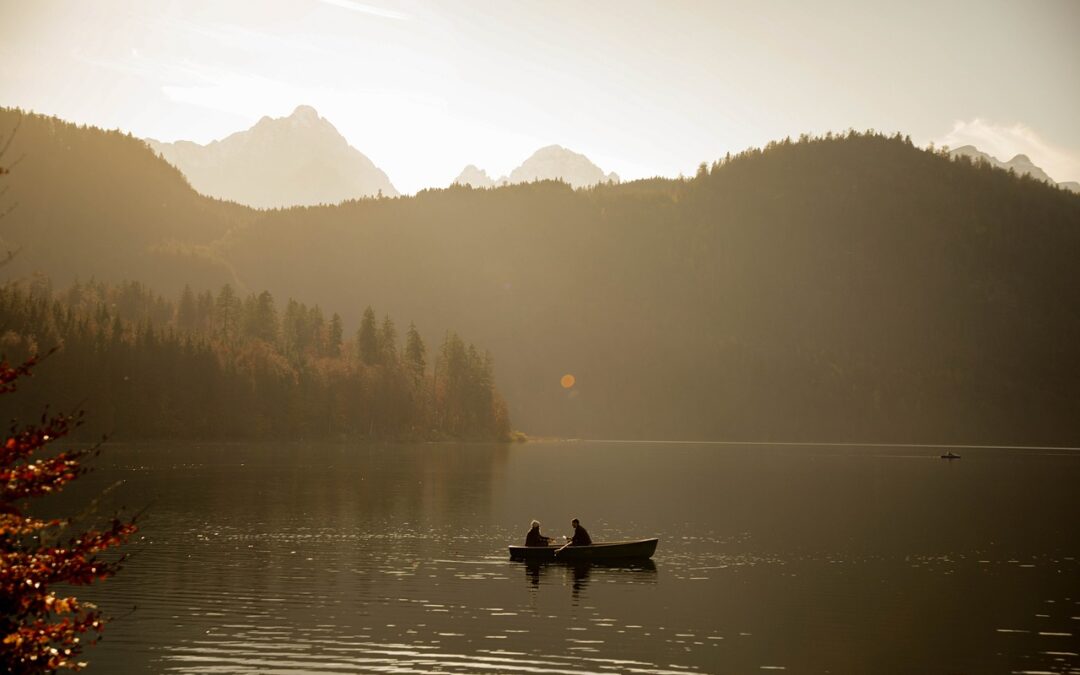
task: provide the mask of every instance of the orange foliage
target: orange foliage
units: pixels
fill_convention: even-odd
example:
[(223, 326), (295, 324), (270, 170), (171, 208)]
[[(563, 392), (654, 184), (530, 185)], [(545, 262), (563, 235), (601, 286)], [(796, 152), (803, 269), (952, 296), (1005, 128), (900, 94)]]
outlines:
[[(62, 542), (61, 532), (71, 521), (36, 519), (25, 514), (26, 500), (58, 491), (88, 470), (81, 462), (96, 453), (96, 448), (64, 451), (51, 456), (40, 456), (47, 445), (65, 436), (80, 423), (80, 416), (57, 415), (25, 428), (13, 428), (0, 449), (0, 662), (8, 673), (40, 673), (66, 669), (77, 670), (87, 664), (77, 660), (85, 644), (93, 644), (104, 627), (104, 618), (96, 607), (72, 597), (58, 596), (53, 589), (57, 584), (84, 585), (116, 574), (123, 559), (105, 560), (99, 554), (128, 540), (137, 529), (135, 523), (114, 517), (106, 527), (77, 533)], [(18, 378), (29, 375), (39, 360), (35, 357), (16, 367), (0, 360), (0, 393), (14, 393)], [(84, 643), (80, 637), (91, 632), (92, 638)]]

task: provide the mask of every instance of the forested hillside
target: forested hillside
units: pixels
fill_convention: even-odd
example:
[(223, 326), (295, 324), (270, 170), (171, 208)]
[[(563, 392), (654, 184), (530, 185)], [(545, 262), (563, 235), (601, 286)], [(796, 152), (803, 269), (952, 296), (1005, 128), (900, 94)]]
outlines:
[[(521, 427), (576, 436), (654, 438), (1048, 443), (1080, 441), (1080, 350), (1080, 291), (1074, 269), (1080, 250), (1080, 198), (1045, 184), (914, 148), (902, 138), (854, 135), (779, 144), (717, 162), (689, 181), (654, 181), (580, 191), (549, 182), (485, 191), (460, 188), (422, 193), (415, 198), (271, 213), (222, 251), (242, 278), (281, 284), (306, 297), (334, 297), (335, 288), (377, 288), (379, 301), (396, 311), (466, 327), (504, 363), (501, 383)], [(266, 264), (301, 246), (305, 252), (286, 267)], [(564, 372), (577, 376), (575, 390), (566, 393), (557, 383)]]
[[(498, 380), (517, 426), (531, 433), (588, 437), (901, 442), (1080, 443), (1080, 289), (1074, 269), (1080, 254), (1080, 196), (1005, 171), (917, 148), (904, 138), (855, 133), (783, 142), (706, 165), (694, 179), (645, 181), (576, 191), (548, 181), (481, 191), (457, 186), (407, 198), (362, 200), (337, 206), (254, 212), (211, 201), (192, 202), (235, 214), (224, 235), (193, 248), (185, 282), (200, 290), (220, 287), (224, 269), (242, 294), (265, 288), (275, 295), (340, 307), (347, 333), (361, 321), (359, 297), (395, 316), (420, 317), (426, 326), (453, 326), (491, 351), (500, 365)], [(57, 269), (52, 258), (25, 255), (21, 269), (117, 280), (118, 271), (95, 266), (99, 248), (90, 240), (74, 253), (61, 235), (54, 245), (84, 259)], [(141, 278), (152, 287), (177, 290), (175, 267)], [(26, 158), (63, 152), (46, 137), (35, 136)], [(559, 385), (567, 372), (577, 379), (570, 390)], [(8, 218), (25, 218), (30, 208), (22, 204)], [(197, 219), (186, 206), (170, 217)], [(147, 208), (141, 221), (151, 222), (156, 211)], [(11, 197), (19, 201), (19, 185), (13, 179)], [(64, 127), (69, 134), (100, 132)], [(80, 196), (65, 207), (78, 212)], [(68, 173), (90, 169), (71, 163)], [(42, 175), (32, 189), (49, 184)]]
[(223, 237), (231, 229), (252, 221), (258, 212), (238, 205), (201, 196), (192, 190), (181, 173), (149, 150), (145, 142), (122, 132), (78, 126), (50, 117), (0, 107), (0, 138), (12, 140), (3, 161), (12, 171), (3, 180), (5, 193), (0, 201), (0, 212), (7, 212), (0, 224), (0, 249), (17, 253), (3, 271), (8, 278), (17, 278), (44, 270), (55, 282), (67, 284), (77, 279), (144, 279), (160, 290), (177, 290), (194, 278), (212, 288), (228, 281), (236, 283), (226, 264), (205, 246)]
[(241, 297), (227, 284), (215, 294), (185, 289), (178, 301), (168, 301), (135, 282), (112, 286), (101, 283), (77, 284), (55, 295), (46, 281), (11, 285), (0, 289), (0, 351), (14, 361), (57, 347), (24, 388), (17, 402), (5, 401), (4, 419), (33, 420), (47, 404), (67, 410), (83, 407), (91, 413), (81, 433), (95, 435), (110, 431), (115, 439), (309, 439), (316, 438), (504, 440), (510, 436), (506, 408), (493, 386), (493, 360), (449, 331), (431, 355), (413, 324), (401, 335), (389, 315), (380, 319), (367, 307), (355, 336), (345, 335), (339, 315), (325, 316), (320, 308), (289, 300), (281, 313), (268, 291)]

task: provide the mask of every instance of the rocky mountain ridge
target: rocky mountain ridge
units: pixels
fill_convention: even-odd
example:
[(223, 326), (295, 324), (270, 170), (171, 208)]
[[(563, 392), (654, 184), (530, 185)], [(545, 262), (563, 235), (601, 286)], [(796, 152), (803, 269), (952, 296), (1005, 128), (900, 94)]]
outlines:
[(251, 128), (203, 145), (188, 141), (166, 143), (147, 138), (147, 143), (168, 162), (179, 169), (197, 191), (203, 194), (259, 208), (271, 208), (334, 203), (371, 196), (395, 196), (399, 194), (385, 173), (368, 158), (350, 145), (331, 123), (310, 106), (300, 105), (289, 116), (280, 118), (263, 117)]
[(1018, 154), (1008, 161), (1002, 161), (972, 145), (965, 145), (949, 151), (952, 156), (964, 156), (976, 161), (985, 161), (993, 166), (1007, 170), (1012, 170), (1018, 175), (1029, 175), (1038, 180), (1052, 184), (1072, 192), (1080, 193), (1080, 182), (1072, 181), (1058, 182), (1051, 178), (1042, 168), (1038, 166), (1025, 154)]
[(546, 180), (561, 180), (576, 189), (607, 183), (620, 183), (620, 178), (615, 172), (606, 173), (584, 155), (554, 144), (539, 149), (508, 175), (495, 180), (485, 172), (470, 163), (452, 183), (479, 188), (487, 188)]

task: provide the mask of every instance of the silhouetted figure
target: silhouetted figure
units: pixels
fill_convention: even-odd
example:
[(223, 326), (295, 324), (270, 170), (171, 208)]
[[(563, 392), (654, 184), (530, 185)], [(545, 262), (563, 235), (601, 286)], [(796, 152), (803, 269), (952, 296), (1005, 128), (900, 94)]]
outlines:
[(540, 523), (536, 520), (531, 521), (531, 528), (527, 534), (525, 542), (525, 546), (549, 546), (550, 538), (540, 534)]
[(572, 521), (572, 525), (574, 529), (574, 533), (569, 545), (578, 546), (591, 545), (592, 541), (590, 536), (583, 526), (581, 526), (579, 520), (575, 518)]

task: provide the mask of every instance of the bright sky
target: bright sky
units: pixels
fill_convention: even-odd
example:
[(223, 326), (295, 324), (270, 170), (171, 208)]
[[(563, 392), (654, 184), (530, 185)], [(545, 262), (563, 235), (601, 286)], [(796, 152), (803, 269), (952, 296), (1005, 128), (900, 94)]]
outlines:
[(870, 2), (865, 0), (652, 2), (559, 0), (495, 2), (396, 0), (182, 0), (69, 0), (0, 0), (0, 103), (158, 139), (208, 141), (251, 126), (263, 115), (284, 116), (299, 104), (312, 105), (389, 175), (399, 190), (410, 193), (427, 186), (445, 186), (470, 162), (497, 176), (508, 172), (536, 149), (553, 142), (569, 147), (625, 178), (690, 173), (703, 161), (800, 132), (871, 128), (908, 133), (918, 143), (972, 144), (1004, 160), (1023, 151), (1058, 181), (1080, 179), (1080, 3), (1073, 0), (977, 0)]

